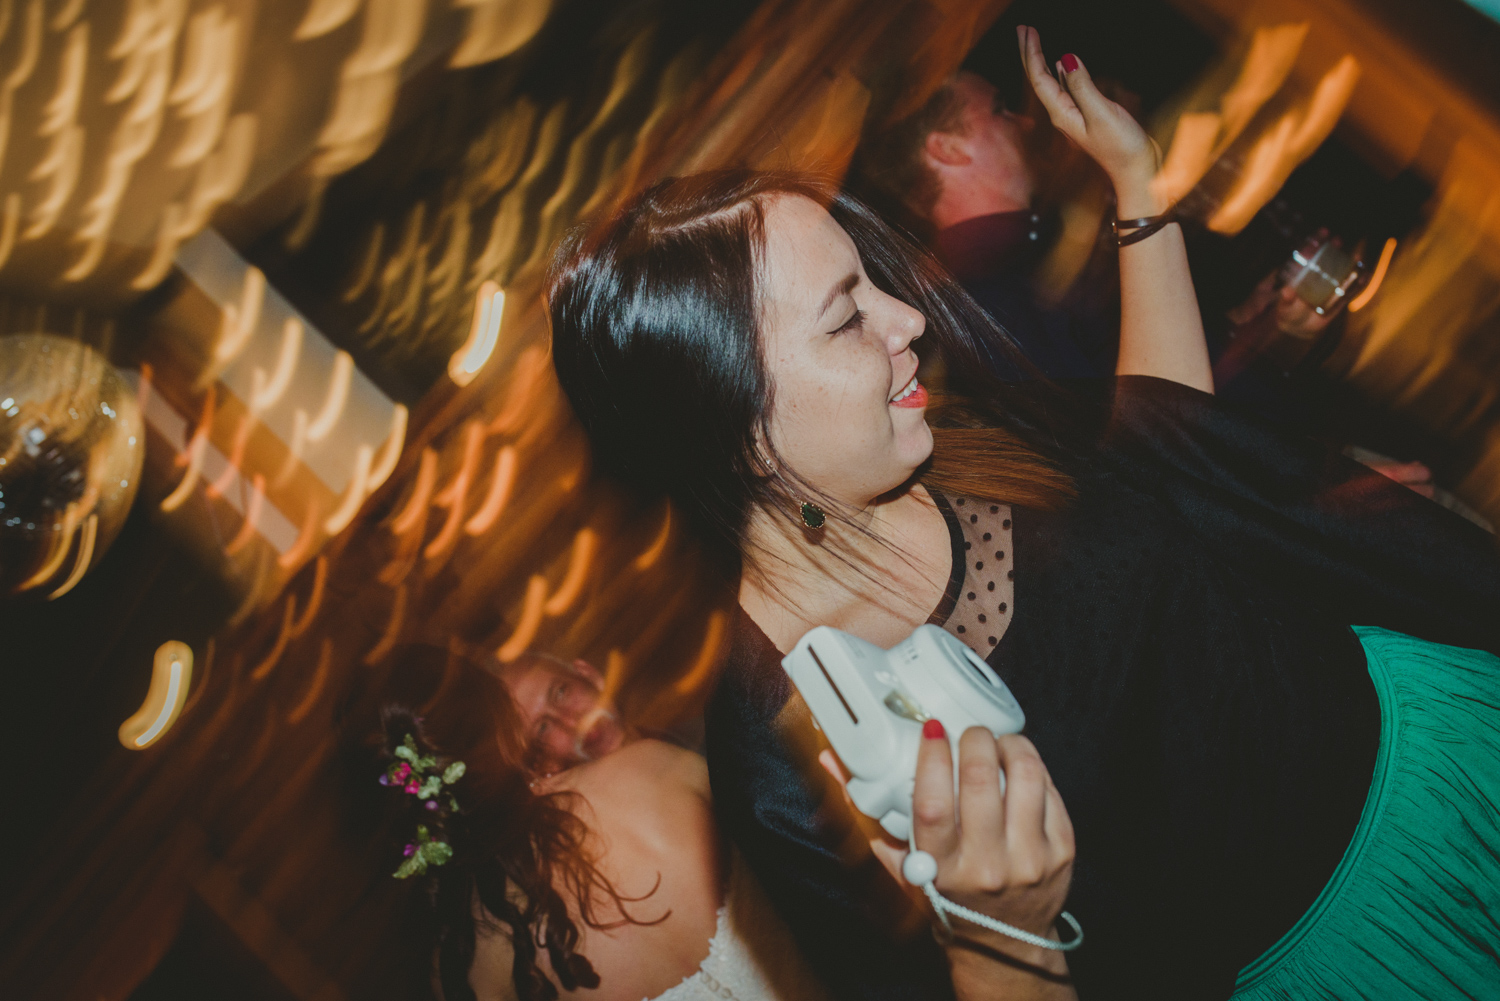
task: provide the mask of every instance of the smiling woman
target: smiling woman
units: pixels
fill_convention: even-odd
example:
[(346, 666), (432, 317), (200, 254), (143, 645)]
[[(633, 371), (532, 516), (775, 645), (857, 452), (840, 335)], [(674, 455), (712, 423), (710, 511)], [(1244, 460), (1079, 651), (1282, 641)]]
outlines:
[[(1107, 414), (1040, 382), (995, 384), (978, 358), (976, 335), (1005, 336), (928, 258), (857, 203), (803, 179), (733, 172), (666, 181), (642, 193), (616, 218), (565, 243), (549, 289), (555, 366), (603, 468), (646, 492), (666, 491), (731, 571), (741, 606), (705, 724), (715, 812), (826, 981), (857, 998), (1037, 997), (1092, 996), (1230, 997), (1482, 995), (1499, 974), (1500, 878), (1492, 845), (1500, 843), (1500, 729), (1458, 704), (1500, 704), (1499, 561), (1478, 530), (1368, 470), (1266, 427), (1216, 400), (1181, 232), (1152, 188), (1156, 155), (1138, 123), (1095, 88), (1081, 59), (1068, 55), (1049, 67), (1034, 30), (1017, 37), (1030, 81), (1055, 126), (1096, 160), (1113, 182), (1120, 216), (1121, 349)], [(1061, 800), (1027, 812), (1036, 855), (1005, 838), (976, 876), (951, 840), (923, 838), (943, 895), (1033, 936), (938, 951), (892, 880), (888, 844), (868, 845), (835, 787), (816, 773), (821, 737), (781, 665), (808, 628), (826, 624), (887, 649), (926, 622), (942, 626), (980, 655), (1025, 706), (1029, 733)], [(1067, 961), (1035, 943), (1053, 934), (1064, 896), (1089, 938)], [(1070, 889), (1072, 846), (1046, 832), (1076, 829), (1079, 867)], [(981, 816), (959, 809), (965, 835), (987, 828)], [(805, 503), (828, 511), (823, 527), (798, 515)]]
[[(1051, 409), (1033, 393), (1006, 393), (980, 359), (977, 330), (993, 329), (993, 320), (949, 281), (932, 258), (857, 201), (810, 177), (728, 170), (661, 182), (644, 193), (603, 231), (576, 230), (559, 249), (550, 281), (554, 364), (605, 471), (645, 493), (666, 493), (733, 574), (765, 578), (776, 573), (775, 538), (802, 534), (801, 504), (811, 500), (842, 530), (826, 532), (819, 551), (862, 566), (854, 540), (872, 537), (867, 510), (872, 498), (897, 490), (925, 463), (927, 483), (971, 482), (977, 469), (989, 494), (1049, 508), (1070, 494), (1068, 480), (1045, 455)], [(1028, 370), (1022, 355), (1005, 344), (1016, 370)], [(1004, 408), (970, 403), (1004, 398)]]

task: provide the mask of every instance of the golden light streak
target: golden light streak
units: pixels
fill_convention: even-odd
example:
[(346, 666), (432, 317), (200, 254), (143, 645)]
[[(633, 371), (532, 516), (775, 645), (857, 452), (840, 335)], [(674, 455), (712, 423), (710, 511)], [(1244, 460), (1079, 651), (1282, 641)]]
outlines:
[[(185, 700), (179, 715), (185, 715), (191, 712), (204, 693), (210, 681), (212, 669), (214, 665), (216, 647), (214, 638), (210, 637), (206, 642), (203, 662), (198, 685), (193, 689)], [(237, 663), (235, 668), (231, 668), (231, 678), (237, 668)]]
[(266, 285), (264, 273), (257, 267), (249, 266), (243, 275), (239, 302), (225, 305), (221, 311), (220, 331), (208, 365), (197, 381), (196, 385), (200, 390), (208, 387), (228, 365), (234, 361), (249, 342), (258, 326)]
[(276, 638), (267, 655), (250, 673), (250, 680), (257, 682), (264, 679), (277, 665), (290, 639), (290, 632), (295, 613), (295, 597), (289, 594), (284, 603), (282, 621)]
[(293, 38), (297, 41), (309, 40), (328, 33), (342, 26), (358, 11), (361, 0), (311, 0), (307, 11), (294, 33)]
[(11, 192), (5, 196), (3, 220), (0, 220), (0, 268), (3, 268), (14, 246), (21, 212), (21, 199), (19, 193)]
[(592, 529), (584, 528), (576, 533), (566, 574), (558, 589), (544, 605), (544, 612), (549, 616), (557, 616), (566, 611), (577, 599), (586, 581), (597, 545), (597, 535)]
[(1278, 91), (1293, 67), (1310, 28), (1309, 22), (1301, 22), (1256, 29), (1250, 49), (1235, 81), (1219, 102), (1228, 139), (1240, 133), (1262, 106)]
[(154, 369), (151, 363), (142, 361), (138, 368), (137, 407), (141, 414), (145, 415), (151, 394)]
[(441, 529), (424, 550), (425, 557), (430, 560), (446, 553), (457, 540), (464, 519), (467, 494), (479, 464), (481, 448), (485, 435), (484, 427), (476, 418), (466, 422), (463, 456), (460, 466), (449, 485), (434, 497), (433, 504), (448, 509), (448, 514)]
[(390, 430), (371, 471), (367, 491), (372, 493), (384, 484), (394, 470), (403, 449), (408, 423), (408, 409), (404, 404), (396, 403), (393, 407)]
[(265, 554), (269, 551), (264, 547), (256, 547), (250, 551), (252, 570), (250, 584), (240, 602), (228, 620), (228, 625), (232, 628), (236, 628), (243, 623), (258, 606), (261, 591), (265, 584), (269, 562)]
[(326, 584), (328, 568), (328, 559), (326, 555), (320, 555), (315, 562), (313, 583), (310, 589), (306, 608), (300, 617), (290, 626), (289, 637), (294, 640), (304, 634), (313, 622), (323, 600)]
[(635, 569), (644, 571), (654, 565), (663, 553), (670, 537), (671, 523), (671, 506), (667, 504), (664, 511), (664, 515), (661, 527), (655, 539), (650, 546), (639, 555), (634, 562)]
[(277, 557), (277, 565), (284, 569), (289, 569), (299, 564), (310, 551), (317, 537), (320, 506), (318, 499), (314, 497), (309, 500), (304, 522), (293, 545)]
[(331, 637), (324, 637), (321, 644), (319, 656), (312, 680), (301, 702), (291, 710), (286, 719), (287, 725), (295, 725), (301, 722), (315, 706), (325, 686), (332, 661), (333, 643)]
[(50, 26), (54, 32), (62, 32), (71, 26), (81, 13), (88, 0), (67, 0), (54, 16)]
[(240, 474), (240, 467), (243, 462), (249, 437), (257, 421), (252, 413), (247, 413), (241, 415), (233, 437), (226, 467), (219, 477), (206, 488), (206, 494), (211, 498), (219, 497), (232, 485)]
[(331, 536), (336, 536), (350, 523), (358, 512), (367, 494), (368, 479), (374, 450), (368, 444), (361, 444), (356, 451), (354, 471), (347, 486), (341, 503), (324, 523), (324, 530)]
[(708, 679), (717, 660), (720, 647), (726, 631), (727, 617), (724, 611), (716, 610), (709, 616), (703, 645), (693, 665), (687, 673), (673, 685), (674, 691), (681, 696), (689, 695), (696, 690)]
[(543, 618), (543, 608), (547, 592), (547, 581), (540, 575), (534, 575), (529, 579), (519, 623), (510, 638), (496, 650), (496, 657), (502, 663), (509, 663), (525, 652), (534, 638)]
[(306, 430), (308, 441), (321, 442), (328, 435), (344, 412), (347, 402), (353, 367), (352, 357), (345, 350), (338, 350), (335, 356), (327, 394), (323, 405), (317, 417)]
[(407, 600), (407, 589), (405, 584), (400, 584), (396, 588), (393, 600), (391, 614), (384, 632), (379, 642), (363, 656), (362, 663), (367, 666), (373, 666), (385, 657), (397, 644), (404, 624)]
[(177, 486), (160, 504), (160, 510), (169, 514), (180, 506), (192, 493), (200, 477), (203, 458), (206, 452), (214, 415), (215, 397), (214, 388), (210, 387), (206, 395), (198, 424), (185, 449), (176, 456), (174, 462), (186, 466), (186, 472)]
[(263, 369), (256, 367), (252, 373), (252, 387), (249, 403), (250, 412), (257, 415), (274, 406), (285, 393), (291, 382), (300, 356), (305, 326), (298, 317), (292, 317), (285, 320), (276, 366), (268, 380)]
[(103, 95), (107, 104), (133, 98), (111, 135), (102, 178), (97, 191), (82, 208), (83, 221), (74, 238), (85, 246), (80, 258), (63, 275), (65, 281), (80, 281), (94, 271), (108, 246), (108, 236), (138, 162), (150, 151), (160, 133), (171, 74), (173, 51), (185, 9), (182, 5), (135, 3), (123, 26), (120, 38), (109, 51), (110, 59), (125, 60), (114, 85)]
[(467, 340), (450, 358), (448, 372), (451, 380), (458, 386), (467, 386), (489, 359), (495, 349), (504, 308), (505, 294), (494, 281), (485, 281), (477, 292), (472, 324)]
[(82, 578), (88, 569), (93, 555), (97, 532), (98, 514), (90, 514), (81, 531), (79, 545), (73, 569), (66, 580), (48, 596), (49, 600), (55, 600), (72, 590)]
[(232, 97), (239, 52), (239, 19), (227, 15), (222, 5), (216, 5), (195, 15), (189, 25), (183, 63), (177, 84), (173, 87), (168, 101), (178, 107), (177, 116), (189, 120), (183, 137), (167, 162), (174, 168), (189, 167), (202, 161), (219, 141), (223, 133)]
[(131, 282), (131, 287), (140, 290), (152, 288), (161, 282), (171, 270), (176, 251), (181, 242), (194, 235), (206, 225), (214, 209), (239, 191), (248, 175), (255, 150), (254, 143), (258, 120), (254, 114), (246, 112), (231, 117), (216, 148), (200, 163), (186, 202), (176, 201), (169, 203), (162, 212), (152, 256), (145, 267)]
[(319, 149), (310, 165), (314, 176), (327, 178), (346, 170), (373, 154), (386, 133), (400, 81), (400, 67), (422, 36), (426, 15), (426, 0), (366, 0), (361, 41), (342, 65), (339, 88), (333, 99), (333, 107), (318, 138)]
[(47, 557), (35, 572), (17, 586), (17, 591), (24, 591), (40, 585), (52, 577), (61, 567), (67, 555), (71, 551), (80, 515), (80, 505), (76, 501), (66, 507), (61, 529), (54, 533), (49, 544), (49, 552)]
[(138, 711), (122, 723), (118, 730), (118, 740), (129, 750), (141, 750), (156, 742), (173, 724), (181, 713), (191, 683), (193, 656), (191, 648), (179, 641), (171, 640), (160, 645), (154, 654), (152, 677), (145, 699)]
[(1352, 55), (1346, 55), (1323, 76), (1303, 109), (1290, 111), (1257, 142), (1239, 183), (1208, 221), (1208, 227), (1214, 231), (1231, 235), (1239, 232), (1253, 216), (1279, 189), (1296, 166), (1312, 153), (1334, 127), (1352, 95), (1361, 73), (1360, 65)]
[(240, 528), (236, 535), (225, 547), (226, 554), (232, 556), (249, 543), (256, 533), (264, 504), (265, 481), (263, 475), (258, 473), (253, 476), (251, 494), (245, 508), (245, 515)]
[(423, 324), (424, 331), (434, 328), (446, 315), (446, 309), (434, 308), (434, 304), (445, 303), (457, 290), (462, 281), (471, 238), (470, 207), (467, 198), (460, 194), (450, 209), (445, 249), (437, 264), (432, 267), (426, 279), (430, 288), (426, 318)]
[(465, 531), (470, 535), (479, 535), (489, 530), (504, 510), (513, 488), (518, 461), (516, 449), (512, 446), (504, 446), (497, 453), (488, 492), (480, 507), (465, 525)]
[(77, 112), (81, 97), (88, 57), (88, 22), (70, 28), (60, 61), (58, 87), (43, 109), (43, 122), (37, 135), (51, 140), (47, 152), (27, 178), (34, 182), (50, 181), (47, 192), (33, 208), (30, 216), (31, 222), (21, 235), (23, 239), (36, 239), (50, 231), (76, 186), (82, 162), (84, 130), (77, 122)]
[(607, 652), (603, 686), (600, 695), (600, 702), (607, 704), (615, 701), (626, 675), (627, 661), (624, 655), (620, 650), (612, 648)]
[(282, 488), (290, 481), (300, 463), (301, 457), (305, 447), (307, 436), (308, 417), (305, 411), (299, 408), (294, 411), (292, 439), (281, 468), (272, 482), (274, 487)]
[[(420, 255), (421, 235), (424, 224), (426, 204), (420, 200), (408, 212), (399, 243), (389, 259), (379, 271), (375, 302), (368, 316), (359, 324), (358, 331), (363, 334), (376, 329), (395, 293), (395, 287), (407, 270)], [(380, 340), (379, 331), (373, 340)]]
[(0, 168), (3, 168), (11, 127), (14, 92), (28, 81), (38, 62), (41, 49), (43, 18), (43, 0), (33, 0), (29, 6), (19, 56), (11, 69), (0, 82)]
[(449, 66), (455, 68), (478, 65), (509, 55), (530, 40), (545, 21), (551, 9), (551, 0), (455, 0), (455, 6), (469, 7), (470, 13), (463, 40), (450, 58)]
[(395, 516), (391, 523), (391, 528), (394, 534), (403, 535), (411, 530), (424, 515), (429, 504), (436, 481), (438, 456), (431, 447), (423, 449), (413, 491), (402, 510)]
[(490, 434), (513, 434), (521, 429), (529, 416), (535, 412), (539, 391), (549, 377), (551, 367), (545, 349), (535, 345), (524, 350), (516, 360), (507, 387), (507, 392), (503, 406), (488, 428)]
[(1170, 202), (1177, 202), (1191, 189), (1243, 131), (1263, 105), (1281, 88), (1295, 63), (1309, 29), (1308, 23), (1295, 23), (1257, 29), (1235, 81), (1219, 100), (1219, 112), (1188, 112), (1179, 119), (1162, 169), (1152, 186)]
[(1391, 237), (1386, 242), (1368, 284), (1364, 290), (1349, 303), (1348, 308), (1350, 313), (1357, 312), (1370, 302), (1378, 291), (1383, 282), (1390, 265), (1397, 246), (1397, 238)]
[(344, 301), (351, 303), (358, 299), (368, 287), (375, 275), (384, 241), (385, 225), (381, 221), (373, 227), (363, 259), (352, 283), (342, 296)]

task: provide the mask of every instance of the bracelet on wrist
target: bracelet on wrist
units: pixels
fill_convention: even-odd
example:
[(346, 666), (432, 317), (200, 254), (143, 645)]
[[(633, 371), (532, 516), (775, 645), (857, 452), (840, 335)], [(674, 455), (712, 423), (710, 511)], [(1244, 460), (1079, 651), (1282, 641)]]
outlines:
[[(1173, 216), (1173, 212), (1170, 208), (1159, 215), (1122, 220), (1116, 217), (1111, 219), (1112, 236), (1118, 249), (1142, 241), (1159, 231), (1175, 220)], [(1124, 235), (1120, 234), (1122, 229), (1134, 231)]]

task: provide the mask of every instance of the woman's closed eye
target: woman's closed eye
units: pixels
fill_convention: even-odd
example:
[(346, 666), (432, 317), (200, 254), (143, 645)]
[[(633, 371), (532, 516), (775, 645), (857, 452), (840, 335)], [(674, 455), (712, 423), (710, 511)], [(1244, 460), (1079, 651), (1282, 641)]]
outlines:
[(865, 311), (857, 308), (847, 321), (838, 328), (830, 333), (834, 335), (843, 333), (854, 330), (855, 331), (862, 329), (866, 315)]

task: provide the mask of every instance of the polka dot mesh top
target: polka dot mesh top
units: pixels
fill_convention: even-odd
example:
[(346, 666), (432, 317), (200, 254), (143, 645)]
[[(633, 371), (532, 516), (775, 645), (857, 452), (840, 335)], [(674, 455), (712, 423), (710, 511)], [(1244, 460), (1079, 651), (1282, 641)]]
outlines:
[(990, 656), (1011, 621), (1014, 603), (1014, 583), (1011, 510), (1009, 506), (971, 497), (952, 497), (946, 499), (961, 528), (963, 537), (963, 577), (946, 620), (937, 623), (964, 642), (982, 658)]

